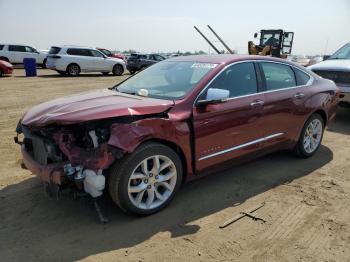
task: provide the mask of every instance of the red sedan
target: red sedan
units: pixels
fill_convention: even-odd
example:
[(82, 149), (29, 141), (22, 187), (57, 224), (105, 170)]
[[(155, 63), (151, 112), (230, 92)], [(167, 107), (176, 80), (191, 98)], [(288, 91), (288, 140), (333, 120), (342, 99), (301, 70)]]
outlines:
[(13, 65), (6, 61), (0, 60), (0, 77), (2, 77), (4, 75), (8, 75), (13, 73)]
[(101, 195), (107, 182), (110, 196), (123, 211), (146, 215), (159, 211), (166, 206), (184, 181), (189, 181), (209, 171), (237, 163), (241, 159), (259, 156), (278, 150), (290, 150), (300, 157), (310, 157), (316, 152), (321, 143), (325, 126), (335, 115), (340, 92), (333, 82), (319, 77), (310, 71), (298, 65), (281, 59), (257, 56), (218, 55), (214, 56), (193, 56), (179, 57), (159, 62), (112, 88), (58, 99), (35, 106), (26, 113), (19, 123), (16, 132), (24, 134), (24, 142), (14, 139), (22, 145), (23, 161), (27, 168), (40, 177), (51, 188), (62, 188), (68, 185), (76, 185), (78, 190), (88, 192), (93, 198)]
[(117, 54), (113, 53), (109, 50), (104, 48), (95, 48), (97, 49), (107, 56), (109, 57), (118, 58), (124, 60), (125, 60), (125, 56), (122, 54)]

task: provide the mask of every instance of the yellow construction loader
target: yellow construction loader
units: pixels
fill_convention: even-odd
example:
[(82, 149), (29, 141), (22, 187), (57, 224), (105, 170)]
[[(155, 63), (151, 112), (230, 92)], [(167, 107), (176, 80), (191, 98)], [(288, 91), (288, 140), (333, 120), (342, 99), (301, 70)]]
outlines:
[[(254, 44), (252, 40), (248, 42), (248, 53), (251, 55), (255, 55), (270, 56), (283, 58), (287, 58), (288, 55), (291, 54), (294, 36), (294, 32), (285, 32), (281, 29), (273, 30), (261, 30), (260, 35), (259, 44)], [(259, 33), (255, 33), (253, 38), (258, 38)]]

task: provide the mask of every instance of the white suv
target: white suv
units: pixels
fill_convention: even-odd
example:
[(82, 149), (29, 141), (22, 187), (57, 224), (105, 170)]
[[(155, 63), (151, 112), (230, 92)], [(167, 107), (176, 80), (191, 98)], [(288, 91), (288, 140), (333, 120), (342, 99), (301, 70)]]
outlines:
[(340, 89), (341, 93), (341, 98), (338, 105), (350, 106), (350, 43), (347, 43), (332, 55), (326, 60), (308, 67), (311, 70), (322, 77), (329, 79), (335, 82)]
[(44, 67), (45, 67), (47, 53), (39, 51), (38, 51), (34, 48), (30, 46), (24, 45), (2, 44), (0, 44), (0, 60), (3, 60), (9, 62), (13, 64), (22, 64), (24, 58), (32, 58), (36, 59), (36, 63)]
[(49, 69), (55, 70), (62, 75), (76, 76), (80, 74), (80, 72), (100, 72), (105, 75), (109, 74), (111, 72), (115, 75), (122, 75), (126, 68), (124, 61), (120, 59), (107, 57), (100, 51), (95, 48), (88, 47), (66, 46), (52, 46), (50, 50), (48, 55), (46, 64)]

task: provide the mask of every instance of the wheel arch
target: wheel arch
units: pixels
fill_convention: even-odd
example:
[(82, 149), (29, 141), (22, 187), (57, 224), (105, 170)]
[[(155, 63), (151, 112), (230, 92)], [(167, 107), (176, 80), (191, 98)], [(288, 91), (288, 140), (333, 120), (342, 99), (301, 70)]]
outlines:
[(328, 121), (328, 117), (326, 111), (322, 109), (317, 109), (319, 110), (314, 111), (309, 117), (314, 114), (319, 114), (322, 118), (324, 122), (324, 126), (326, 126)]
[(324, 126), (328, 125), (327, 124), (328, 118), (328, 116), (325, 110), (321, 108), (320, 108), (318, 109), (317, 109), (311, 112), (305, 120), (298, 133), (297, 137), (295, 137), (296, 141), (298, 141), (300, 137), (304, 126), (309, 119), (312, 115), (317, 114), (321, 116), (324, 122)]
[[(181, 147), (175, 143), (171, 141), (163, 139), (157, 138), (151, 138), (149, 139), (143, 140), (137, 147), (137, 148), (146, 143), (150, 143), (151, 142), (162, 144), (169, 147), (170, 148), (176, 152), (180, 158), (182, 164), (183, 170), (183, 178), (182, 183), (184, 183), (186, 181), (187, 177), (187, 171), (188, 169), (185, 154)], [(132, 151), (134, 151), (137, 149), (135, 148), (136, 149)]]

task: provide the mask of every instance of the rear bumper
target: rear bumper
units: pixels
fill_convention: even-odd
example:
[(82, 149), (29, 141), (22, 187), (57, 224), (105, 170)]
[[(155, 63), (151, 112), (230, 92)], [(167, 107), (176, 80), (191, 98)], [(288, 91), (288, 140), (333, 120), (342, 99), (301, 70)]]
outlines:
[(60, 185), (62, 184), (64, 175), (64, 171), (63, 167), (65, 164), (64, 162), (45, 165), (42, 165), (35, 161), (26, 149), (24, 145), (21, 146), (21, 151), (24, 165), (25, 165), (28, 170), (29, 170), (38, 177), (44, 182), (48, 183), (52, 183)]

